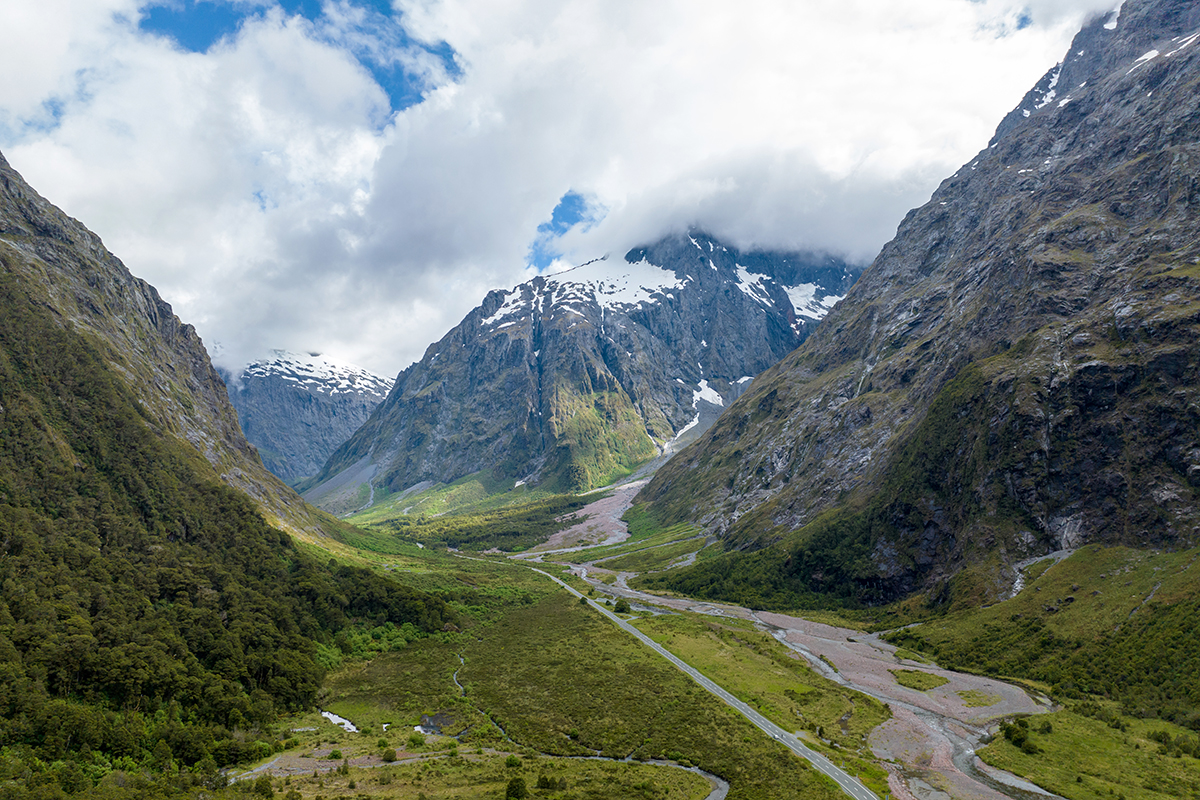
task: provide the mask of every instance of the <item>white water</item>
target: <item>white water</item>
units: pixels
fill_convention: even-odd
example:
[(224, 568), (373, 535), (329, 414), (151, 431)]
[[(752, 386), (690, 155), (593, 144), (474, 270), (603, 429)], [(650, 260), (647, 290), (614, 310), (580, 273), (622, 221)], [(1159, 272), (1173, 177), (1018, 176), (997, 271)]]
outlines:
[(326, 711), (320, 711), (321, 716), (325, 718), (335, 725), (339, 725), (344, 728), (347, 732), (354, 733), (358, 732), (357, 727), (348, 720), (330, 712)]

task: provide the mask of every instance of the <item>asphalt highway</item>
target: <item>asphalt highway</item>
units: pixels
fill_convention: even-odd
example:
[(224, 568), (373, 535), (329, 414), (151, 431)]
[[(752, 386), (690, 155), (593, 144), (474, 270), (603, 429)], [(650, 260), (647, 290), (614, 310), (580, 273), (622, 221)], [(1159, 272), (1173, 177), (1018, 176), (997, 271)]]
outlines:
[[(879, 800), (878, 796), (871, 792), (858, 780), (838, 767), (823, 755), (805, 746), (795, 735), (772, 722), (654, 641), (640, 631), (597, 602), (588, 599), (589, 604), (623, 630), (632, 635), (668, 661), (698, 684), (744, 716), (753, 724), (803, 758), (810, 762), (815, 769), (835, 782), (843, 792), (856, 800)], [(577, 597), (585, 598), (581, 593), (555, 576), (534, 567), (529, 568), (549, 578)]]

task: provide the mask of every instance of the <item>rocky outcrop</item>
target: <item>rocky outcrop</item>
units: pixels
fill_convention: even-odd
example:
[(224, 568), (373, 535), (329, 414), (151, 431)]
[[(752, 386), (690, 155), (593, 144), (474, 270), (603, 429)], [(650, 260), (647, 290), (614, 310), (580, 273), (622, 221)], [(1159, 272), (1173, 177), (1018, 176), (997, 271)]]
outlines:
[(697, 231), (629, 252), (624, 259), (596, 261), (559, 274), (536, 278), (509, 291), (495, 290), (452, 331), (429, 348), (423, 359), (400, 374), (390, 397), (322, 469), (319, 485), (304, 495), (326, 508), (345, 511), (363, 504), (362, 486), (371, 486), (367, 499), (425, 482), (447, 482), (484, 470), (511, 488), (517, 481), (569, 489), (585, 489), (604, 484), (695, 435), (758, 373), (795, 348), (855, 280), (858, 271), (836, 259), (808, 254), (741, 253)]
[(390, 391), (394, 381), (355, 366), (334, 362), (315, 353), (299, 354), (274, 350), (271, 357), (249, 364), (235, 376), (222, 372), (232, 402), (246, 437), (257, 449), (264, 464), (271, 472), (291, 484), (316, 474), (335, 449), (353, 435)]
[(200, 454), (223, 482), (252, 496), (271, 523), (301, 535), (319, 535), (336, 522), (310, 507), (266, 469), (242, 433), (222, 381), (193, 327), (180, 321), (151, 285), (131, 275), (124, 265), (106, 249), (98, 237), (37, 194), (0, 155), (0, 264), (5, 272), (15, 274), (66, 325), (89, 336), (102, 347), (106, 360), (138, 398), (146, 419), (158, 433), (185, 441)]
[(1200, 165), (1200, 7), (1181, 0), (1128, 0), (1119, 14), (1097, 18), (1079, 34), (1067, 55), (1001, 124), (991, 145), (940, 186), (927, 204), (910, 212), (871, 267), (805, 345), (760, 377), (707, 434), (662, 469), (639, 497), (664, 519), (695, 520), (744, 548), (784, 539), (774, 566), (801, 591), (839, 590), (872, 601), (942, 584), (975, 563), (1000, 563), (1084, 542), (1173, 543), (1196, 540), (1200, 518)]

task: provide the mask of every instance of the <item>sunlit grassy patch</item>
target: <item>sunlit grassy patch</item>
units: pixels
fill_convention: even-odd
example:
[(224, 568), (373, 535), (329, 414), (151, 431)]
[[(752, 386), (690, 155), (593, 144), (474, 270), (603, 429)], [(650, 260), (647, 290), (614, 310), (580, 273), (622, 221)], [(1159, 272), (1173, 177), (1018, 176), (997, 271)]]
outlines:
[(943, 685), (949, 682), (945, 677), (918, 670), (888, 670), (895, 678), (897, 683), (903, 686), (921, 691), (926, 691)]
[(967, 707), (985, 707), (994, 705), (1002, 701), (1002, 696), (989, 694), (975, 690), (960, 690), (957, 693)]

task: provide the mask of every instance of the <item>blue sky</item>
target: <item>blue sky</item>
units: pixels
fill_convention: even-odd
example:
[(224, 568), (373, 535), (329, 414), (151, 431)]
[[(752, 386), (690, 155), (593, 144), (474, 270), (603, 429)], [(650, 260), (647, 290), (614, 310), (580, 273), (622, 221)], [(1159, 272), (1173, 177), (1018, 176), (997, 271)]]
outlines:
[[(261, 15), (274, 4), (290, 16), (299, 16), (318, 24), (324, 13), (319, 0), (281, 0), (271, 5), (223, 0), (171, 0), (145, 7), (138, 26), (141, 30), (170, 37), (186, 50), (202, 54), (223, 38), (234, 36), (245, 20)], [(431, 44), (412, 40), (402, 25), (401, 15), (393, 9), (389, 0), (360, 0), (349, 4), (367, 11), (367, 24), (390, 34), (388, 44), (392, 48), (419, 48), (441, 60), (444, 69), (453, 77), (459, 74), (453, 50), (445, 41)], [(369, 53), (358, 52), (358, 59), (389, 97), (393, 111), (401, 111), (421, 102), (424, 93), (429, 87), (423, 76), (411, 74), (395, 61), (387, 62)]]
[(545, 270), (564, 255), (558, 245), (558, 240), (581, 222), (585, 228), (597, 222), (598, 210), (592, 207), (584, 196), (574, 191), (569, 191), (562, 196), (552, 212), (549, 221), (540, 224), (537, 229), (537, 236), (530, 248), (529, 263), (538, 270)]

